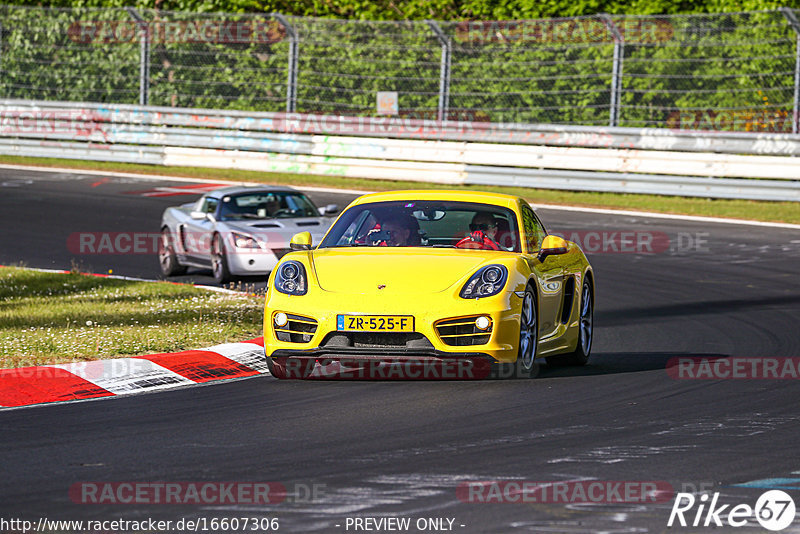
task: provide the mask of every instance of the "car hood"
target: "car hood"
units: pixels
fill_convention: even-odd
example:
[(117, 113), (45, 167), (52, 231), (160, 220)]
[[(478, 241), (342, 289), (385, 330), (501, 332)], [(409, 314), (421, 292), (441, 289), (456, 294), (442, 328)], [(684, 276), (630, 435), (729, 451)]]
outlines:
[(371, 247), (367, 248), (331, 248), (314, 250), (311, 255), (314, 270), (321, 289), (331, 292), (354, 294), (373, 293), (379, 291), (396, 294), (417, 294), (443, 292), (475, 271), (486, 262), (486, 253), (472, 250), (413, 249), (405, 248)]
[(307, 231), (311, 233), (315, 241), (319, 241), (331, 224), (332, 219), (302, 218), (304, 219), (267, 219), (236, 221), (219, 221), (218, 226), (219, 230), (238, 232), (256, 237), (268, 242), (280, 241), (288, 247), (288, 241), (294, 234)]

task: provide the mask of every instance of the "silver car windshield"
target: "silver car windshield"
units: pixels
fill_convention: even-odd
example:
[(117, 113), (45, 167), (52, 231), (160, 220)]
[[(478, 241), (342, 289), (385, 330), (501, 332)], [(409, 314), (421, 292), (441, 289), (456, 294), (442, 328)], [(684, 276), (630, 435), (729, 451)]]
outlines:
[(443, 201), (394, 201), (358, 205), (347, 209), (336, 222), (320, 245), (320, 248), (358, 246), (389, 246), (455, 248), (479, 248), (485, 250), (520, 251), (519, 233), (516, 218), (511, 210), (499, 206), (475, 203)]
[(219, 207), (218, 220), (229, 221), (249, 219), (258, 219), (312, 217), (319, 216), (319, 212), (310, 199), (301, 193), (276, 191), (278, 192), (256, 192), (222, 196)]

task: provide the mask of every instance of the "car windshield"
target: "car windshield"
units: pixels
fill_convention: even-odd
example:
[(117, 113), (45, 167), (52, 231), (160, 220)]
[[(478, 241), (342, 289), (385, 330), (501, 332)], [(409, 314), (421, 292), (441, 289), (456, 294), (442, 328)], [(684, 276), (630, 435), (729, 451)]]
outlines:
[(265, 192), (251, 192), (222, 196), (218, 216), (219, 220), (227, 221), (249, 219), (259, 219), (305, 217), (319, 216), (319, 212), (310, 199), (300, 192), (284, 191)]
[(509, 209), (493, 205), (463, 202), (443, 201), (410, 201), (381, 202), (358, 205), (347, 209), (336, 222), (318, 247), (322, 248), (359, 246), (389, 246), (455, 248), (510, 251), (520, 252), (519, 232), (514, 213)]

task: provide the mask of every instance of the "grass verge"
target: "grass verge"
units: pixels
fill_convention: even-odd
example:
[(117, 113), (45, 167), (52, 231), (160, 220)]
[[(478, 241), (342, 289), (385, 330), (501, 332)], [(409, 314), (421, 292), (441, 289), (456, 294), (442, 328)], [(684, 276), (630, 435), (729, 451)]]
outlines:
[(302, 186), (317, 186), (369, 190), (418, 189), (416, 188), (475, 190), (499, 192), (520, 196), (532, 202), (589, 207), (646, 211), (676, 214), (719, 217), (800, 224), (800, 210), (797, 202), (774, 202), (647, 195), (546, 190), (516, 187), (486, 186), (459, 186), (402, 181), (376, 180), (330, 176), (190, 167), (160, 167), (151, 165), (104, 162), (87, 162), (78, 160), (8, 156), (0, 156), (0, 163), (5, 164), (128, 172), (158, 175), (168, 175), (199, 179), (245, 181)]
[(262, 300), (250, 296), (214, 292), (187, 285), (153, 282), (143, 282), (87, 276), (76, 272), (65, 274), (41, 272), (18, 267), (0, 268), (0, 369), (140, 355), (200, 348), (227, 342), (236, 342), (261, 336), (263, 309)]

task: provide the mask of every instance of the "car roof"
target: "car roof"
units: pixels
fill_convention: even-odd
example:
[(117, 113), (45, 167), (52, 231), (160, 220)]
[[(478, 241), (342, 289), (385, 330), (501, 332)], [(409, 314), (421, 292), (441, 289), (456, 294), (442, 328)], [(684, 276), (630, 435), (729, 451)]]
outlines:
[(400, 190), (366, 194), (356, 199), (351, 205), (362, 204), (376, 202), (410, 200), (429, 200), (452, 201), (468, 202), (489, 204), (513, 208), (519, 202), (519, 197), (498, 193), (474, 191), (439, 190)]
[(246, 193), (261, 192), (265, 193), (274, 192), (288, 192), (303, 193), (295, 189), (287, 186), (279, 186), (249, 185), (236, 185), (213, 190), (206, 195), (213, 198), (220, 198), (226, 195), (235, 195), (241, 193)]

